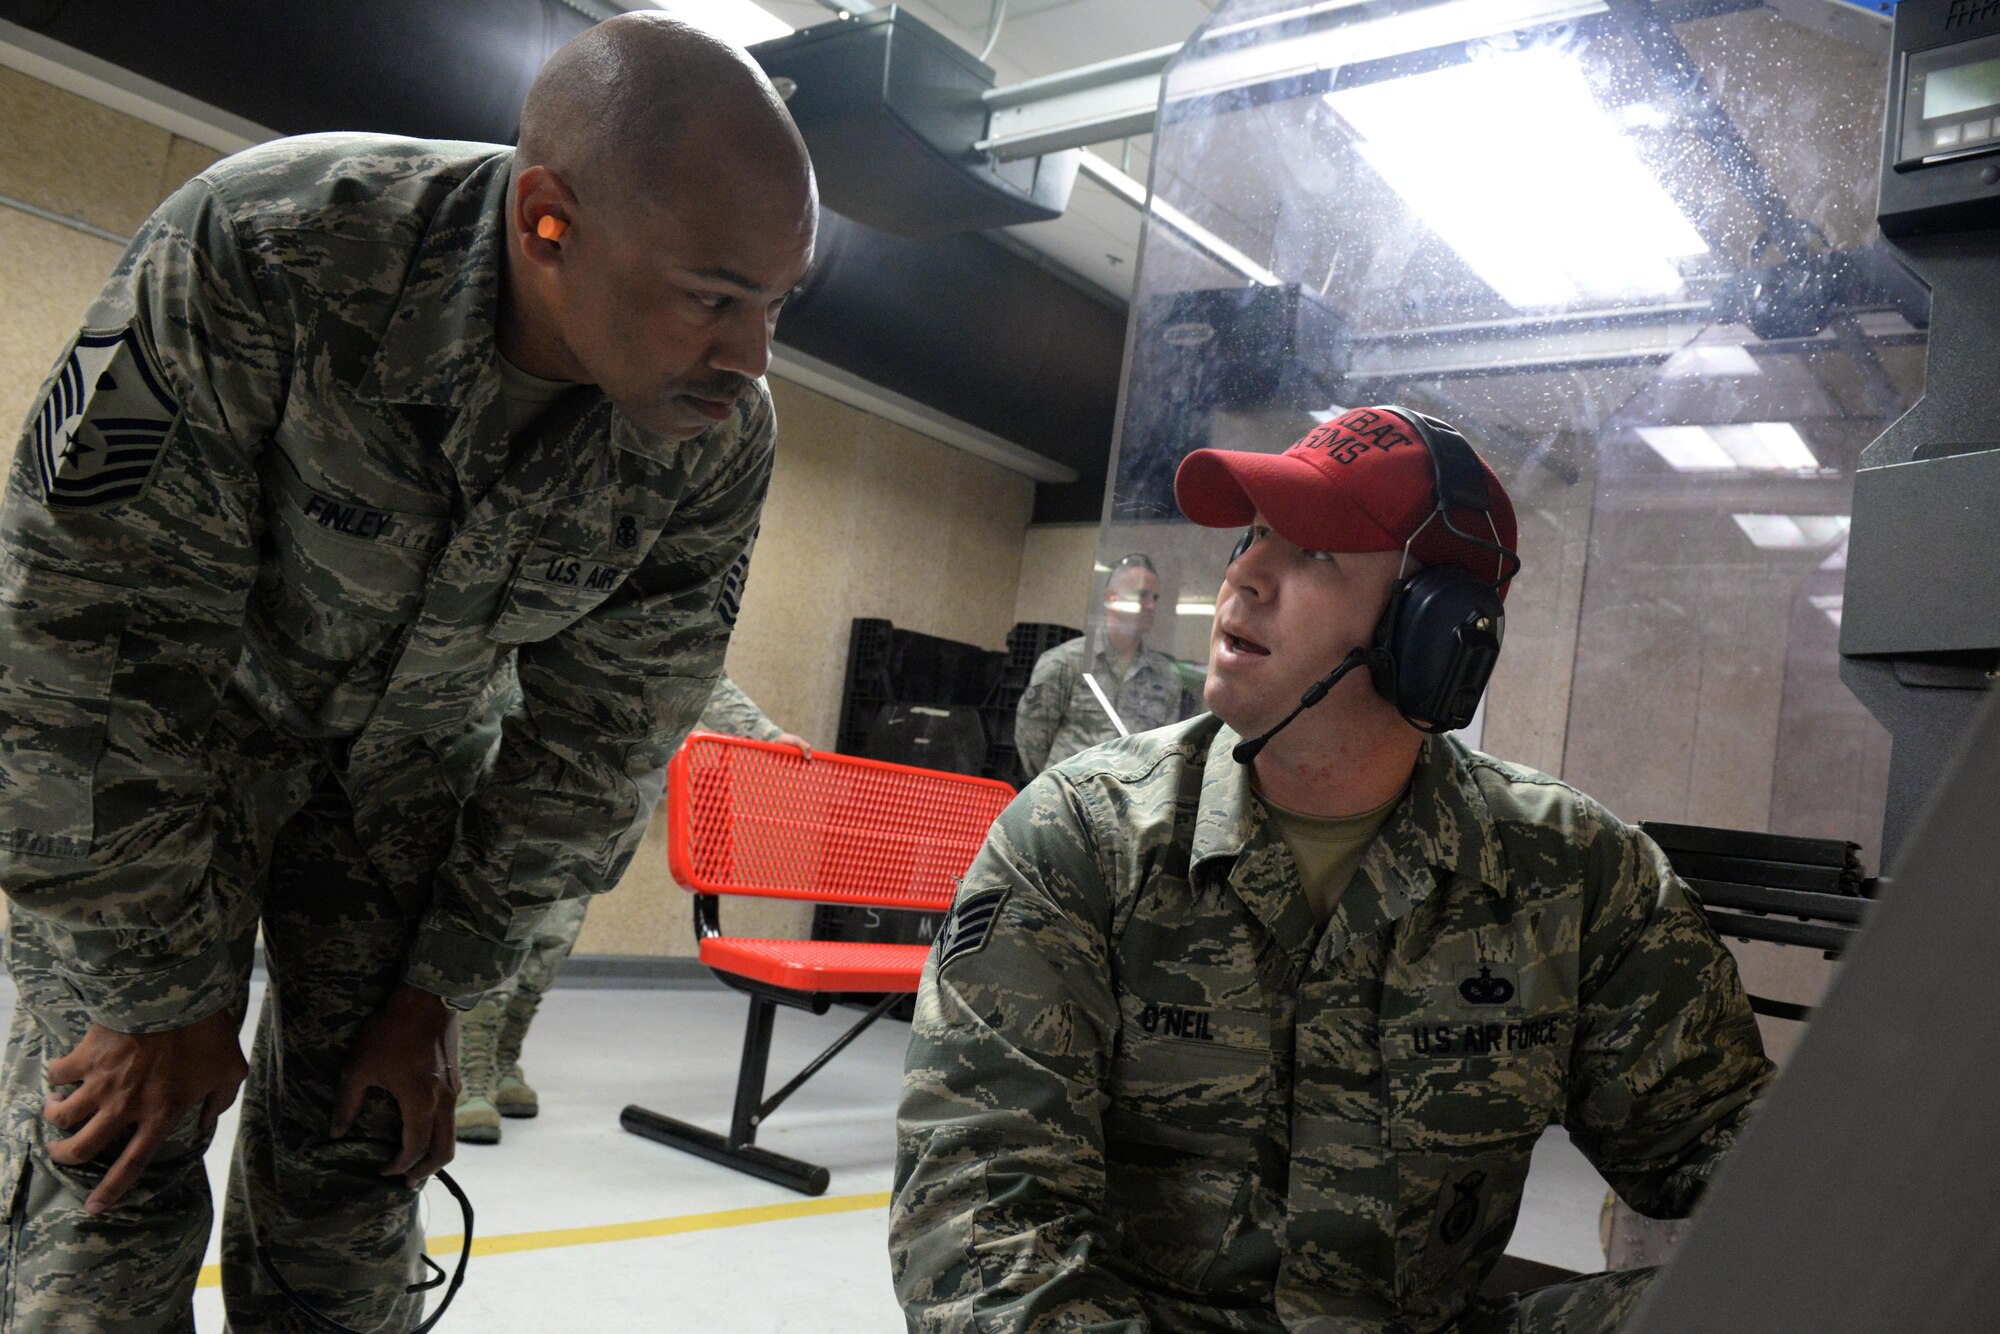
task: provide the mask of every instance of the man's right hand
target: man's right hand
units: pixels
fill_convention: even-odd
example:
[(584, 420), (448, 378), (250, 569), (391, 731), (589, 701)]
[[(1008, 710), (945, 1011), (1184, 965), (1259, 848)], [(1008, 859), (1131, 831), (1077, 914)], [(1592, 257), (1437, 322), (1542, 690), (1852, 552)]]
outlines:
[[(75, 1049), (47, 1065), (47, 1081), (51, 1088), (42, 1113), (49, 1123), (73, 1134), (49, 1147), (50, 1159), (63, 1166), (79, 1166), (107, 1154), (128, 1131), (131, 1138), (84, 1204), (88, 1213), (99, 1214), (111, 1208), (128, 1192), (190, 1109), (200, 1105), (204, 1135), (235, 1099), (248, 1071), (238, 1038), (240, 1019), (227, 1008), (185, 1027), (151, 1034), (124, 1034), (93, 1023)], [(77, 1085), (66, 1092), (54, 1091), (66, 1085)]]

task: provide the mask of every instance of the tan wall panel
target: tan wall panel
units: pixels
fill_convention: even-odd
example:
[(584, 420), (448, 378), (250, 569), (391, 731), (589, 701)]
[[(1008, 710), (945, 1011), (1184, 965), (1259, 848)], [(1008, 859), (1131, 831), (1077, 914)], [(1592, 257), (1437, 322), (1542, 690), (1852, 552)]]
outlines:
[(133, 233), (162, 197), (183, 179), (165, 180), (172, 133), (9, 69), (0, 68), (0, 121), (8, 130), (0, 139), (0, 192), (124, 236)]
[(163, 200), (182, 184), (224, 156), (206, 145), (175, 135), (170, 142), (158, 190), (158, 197)]
[(1013, 622), (1024, 532), (1033, 502), (1032, 482), (919, 434), (779, 379), (772, 382), (779, 415), (779, 458), (728, 666), (731, 674), (774, 720), (821, 746), (833, 743), (852, 618), (881, 616), (904, 628), (998, 649)]
[(1098, 554), (1099, 528), (1093, 524), (1037, 525), (1028, 529), (1021, 559), (1021, 568), (1014, 621), (1061, 624), (1084, 629), (1092, 591), (1091, 570)]
[(10, 466), (22, 426), (44, 380), (75, 333), (82, 316), (120, 255), (121, 246), (11, 208), (0, 207), (0, 294), (4, 294), (5, 317), (0, 322), (0, 463)]

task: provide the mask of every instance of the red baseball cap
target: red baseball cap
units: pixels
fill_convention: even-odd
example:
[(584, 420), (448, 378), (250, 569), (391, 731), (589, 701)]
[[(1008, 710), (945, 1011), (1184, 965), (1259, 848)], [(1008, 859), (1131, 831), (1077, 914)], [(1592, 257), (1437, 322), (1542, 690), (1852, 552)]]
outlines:
[[(1247, 525), (1259, 511), (1279, 535), (1303, 548), (1335, 552), (1399, 551), (1416, 534), (1410, 555), (1427, 566), (1457, 566), (1484, 580), (1498, 581), (1511, 564), (1491, 550), (1456, 537), (1434, 513), (1436, 482), (1432, 457), (1404, 410), (1387, 407), (1354, 408), (1318, 427), (1281, 454), (1199, 449), (1184, 458), (1175, 477), (1175, 496), (1185, 516), (1199, 525), (1222, 528)], [(1491, 516), (1463, 506), (1450, 509), (1449, 518), (1462, 530), (1514, 551), (1517, 538), (1516, 515), (1501, 481), (1481, 459)]]

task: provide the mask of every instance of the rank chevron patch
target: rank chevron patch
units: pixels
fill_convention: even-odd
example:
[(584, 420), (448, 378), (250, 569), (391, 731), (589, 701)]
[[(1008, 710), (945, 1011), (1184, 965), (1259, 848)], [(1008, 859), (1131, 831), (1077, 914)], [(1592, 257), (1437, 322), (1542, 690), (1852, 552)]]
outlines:
[(141, 496), (152, 478), (181, 410), (133, 327), (113, 331), (84, 330), (72, 345), (38, 410), (33, 429), (33, 448), (46, 502), (53, 509), (92, 511)]
[(938, 967), (940, 972), (956, 958), (981, 949), (989, 937), (1000, 908), (1007, 895), (1007, 889), (995, 889), (978, 893), (955, 904), (937, 941)]

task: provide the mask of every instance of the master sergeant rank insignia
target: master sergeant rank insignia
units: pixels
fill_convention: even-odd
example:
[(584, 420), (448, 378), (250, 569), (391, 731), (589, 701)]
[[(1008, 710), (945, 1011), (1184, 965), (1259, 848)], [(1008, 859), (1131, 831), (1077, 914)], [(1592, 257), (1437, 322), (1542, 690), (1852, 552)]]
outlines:
[(55, 509), (78, 511), (98, 509), (141, 496), (152, 477), (181, 410), (135, 330), (129, 326), (115, 331), (84, 330), (71, 347), (36, 414), (33, 430), (35, 459), (47, 505)]

